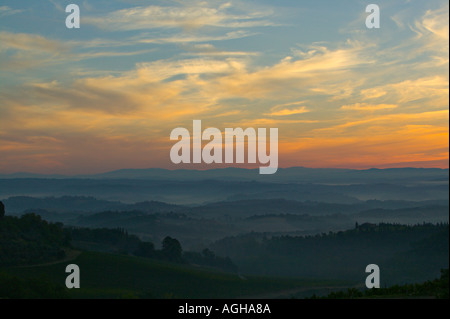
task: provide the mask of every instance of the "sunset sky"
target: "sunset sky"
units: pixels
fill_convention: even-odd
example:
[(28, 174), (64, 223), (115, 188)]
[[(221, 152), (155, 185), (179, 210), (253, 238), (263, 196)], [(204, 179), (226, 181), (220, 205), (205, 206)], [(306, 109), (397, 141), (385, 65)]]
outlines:
[[(1, 0), (0, 6), (0, 173), (24, 172), (70, 174), (98, 173), (125, 168), (199, 168), (194, 165), (176, 166), (170, 162), (169, 152), (174, 143), (169, 137), (175, 127), (184, 127), (192, 131), (192, 120), (202, 120), (204, 128), (279, 128), (279, 166), (332, 167), (340, 168), (433, 167), (449, 168), (449, 1), (360, 1), (352, 0), (334, 1), (262, 0), (214, 1), (52, 0), (33, 1)], [(67, 29), (65, 7), (71, 3), (79, 4), (81, 11), (81, 29)], [(365, 7), (376, 2), (381, 8), (381, 29), (367, 29)]]

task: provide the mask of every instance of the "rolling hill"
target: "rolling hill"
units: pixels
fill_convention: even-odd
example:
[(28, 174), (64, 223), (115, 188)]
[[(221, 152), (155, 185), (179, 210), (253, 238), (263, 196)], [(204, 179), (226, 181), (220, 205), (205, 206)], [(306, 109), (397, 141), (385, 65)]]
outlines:
[(49, 265), (14, 268), (0, 268), (0, 272), (23, 278), (44, 278), (56, 285), (63, 286), (66, 278), (65, 268), (68, 263), (77, 264), (80, 268), (81, 288), (68, 291), (68, 298), (184, 298), (236, 298), (292, 290), (312, 289), (326, 287), (339, 287), (350, 282), (336, 281), (332, 282), (328, 281), (270, 278), (266, 277), (241, 276), (193, 266), (186, 266), (136, 257), (84, 251), (74, 260)]

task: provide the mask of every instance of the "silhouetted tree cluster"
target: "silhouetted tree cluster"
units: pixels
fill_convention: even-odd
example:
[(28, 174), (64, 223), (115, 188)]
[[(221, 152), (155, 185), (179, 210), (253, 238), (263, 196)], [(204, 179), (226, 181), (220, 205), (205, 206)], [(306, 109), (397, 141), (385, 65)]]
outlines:
[(363, 224), (350, 230), (325, 233), (309, 236), (275, 236), (269, 237), (257, 233), (225, 238), (217, 241), (210, 246), (217, 254), (228, 256), (239, 265), (240, 271), (256, 275), (293, 276), (324, 276), (352, 280), (364, 280), (361, 270), (376, 260), (378, 265), (384, 269), (384, 281), (390, 283), (402, 283), (413, 278), (421, 281), (429, 279), (431, 275), (448, 266), (449, 236), (449, 227), (447, 222), (438, 224), (419, 224), (414, 226), (390, 224)]
[[(131, 235), (124, 229), (110, 229), (104, 228), (94, 229), (73, 227), (63, 228), (63, 223), (49, 223), (34, 213), (26, 214), (20, 217), (4, 217), (4, 205), (0, 201), (0, 266), (4, 266), (41, 263), (65, 258), (65, 248), (72, 248), (72, 244), (77, 248), (110, 252), (115, 253), (162, 260), (178, 263), (186, 263), (181, 244), (177, 239), (167, 236), (162, 240), (162, 250), (156, 250), (153, 242), (143, 241), (135, 235)], [(191, 262), (203, 265), (234, 271), (236, 267), (229, 258), (225, 259), (218, 257), (211, 251), (206, 249), (201, 253), (188, 252)]]
[(182, 260), (182, 248), (180, 242), (176, 239), (166, 236), (162, 242), (162, 253), (169, 261), (176, 262), (181, 262)]
[(333, 292), (323, 297), (312, 296), (311, 299), (350, 299), (373, 298), (375, 297), (380, 298), (397, 298), (401, 297), (405, 298), (432, 297), (439, 299), (449, 299), (449, 269), (441, 269), (441, 278), (423, 283), (417, 284), (395, 285), (387, 288), (375, 289), (367, 289), (363, 290), (352, 288), (347, 289), (347, 291), (341, 291)]
[(65, 248), (70, 248), (70, 242), (68, 236), (64, 233), (62, 224), (58, 223), (49, 223), (36, 214), (27, 214), (20, 217), (5, 216), (0, 221), (0, 266), (28, 264), (33, 264), (57, 260), (65, 257)]
[(165, 237), (162, 242), (162, 249), (157, 250), (152, 242), (148, 241), (143, 241), (135, 235), (131, 235), (124, 229), (109, 229), (105, 228), (97, 229), (70, 227), (65, 229), (67, 235), (71, 238), (73, 245), (77, 248), (122, 254), (127, 255), (133, 255), (138, 257), (169, 261), (176, 263), (189, 263), (212, 267), (232, 272), (237, 272), (237, 266), (232, 262), (230, 258), (224, 258), (216, 256), (211, 250), (206, 249), (201, 252), (183, 252), (181, 243), (176, 239), (169, 236)]
[(0, 219), (4, 217), (5, 215), (5, 207), (3, 203), (3, 202), (0, 201)]

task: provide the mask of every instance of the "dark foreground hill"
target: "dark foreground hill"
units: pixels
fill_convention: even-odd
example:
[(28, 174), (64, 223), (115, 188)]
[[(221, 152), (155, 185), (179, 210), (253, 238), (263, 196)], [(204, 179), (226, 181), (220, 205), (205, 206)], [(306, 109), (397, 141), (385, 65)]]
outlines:
[[(67, 262), (44, 266), (20, 268), (0, 268), (0, 282), (10, 282), (15, 278), (20, 278), (27, 281), (37, 277), (49, 287), (47, 297), (54, 298), (66, 297), (73, 298), (169, 298), (235, 298), (298, 289), (335, 286), (341, 287), (350, 283), (310, 280), (270, 278), (266, 277), (242, 276), (199, 267), (175, 264), (161, 261), (129, 256), (92, 252), (82, 252), (78, 257), (70, 262), (76, 264), (80, 267), (81, 279), (81, 288), (69, 290), (65, 288), (64, 284), (66, 276), (65, 269)], [(1, 297), (11, 297), (11, 290), (0, 289), (0, 293), (5, 293)], [(28, 287), (24, 287), (24, 293), (29, 291)], [(22, 298), (16, 294), (14, 298)], [(64, 294), (58, 295), (62, 290)]]
[(417, 284), (397, 285), (385, 288), (366, 290), (361, 290), (354, 288), (348, 289), (345, 291), (336, 291), (322, 297), (313, 296), (311, 299), (351, 299), (374, 298), (372, 299), (380, 298), (384, 299), (388, 298), (395, 299), (403, 298), (412, 299), (449, 299), (449, 269), (442, 269), (440, 278)]
[[(210, 249), (200, 253), (182, 253), (180, 244), (174, 238), (164, 239), (161, 250), (155, 249), (153, 245), (121, 230), (71, 228), (63, 229), (61, 224), (50, 224), (35, 215), (26, 215), (20, 218), (7, 216), (0, 219), (0, 248), (2, 260), (0, 267), (0, 298), (233, 298), (251, 296), (295, 296), (307, 292), (334, 290), (361, 286), (365, 279), (364, 267), (370, 263), (377, 263), (381, 269), (383, 286), (395, 280), (411, 284), (426, 278), (436, 278), (440, 268), (448, 268), (448, 224), (410, 226), (386, 224), (362, 224), (349, 231), (305, 237), (286, 236), (267, 238), (262, 235), (255, 234), (222, 240), (211, 249), (223, 256), (230, 254), (240, 267), (240, 273), (219, 270), (220, 266), (230, 265), (226, 259), (218, 258)], [(82, 289), (70, 290), (65, 288), (65, 268), (70, 262), (80, 266)], [(62, 253), (82, 246), (85, 250), (68, 256)], [(112, 252), (95, 252), (91, 250)]]
[[(231, 261), (217, 256), (209, 250), (205, 250), (201, 253), (191, 252), (183, 252), (180, 243), (175, 239), (168, 237), (163, 241), (161, 250), (155, 249), (152, 243), (141, 241), (137, 236), (129, 235), (124, 230), (74, 228), (64, 229), (62, 224), (53, 224), (42, 220), (40, 216), (28, 214), (19, 218), (7, 216), (0, 219), (0, 298), (167, 298), (231, 298), (306, 287), (329, 286), (330, 282), (270, 278), (246, 277), (237, 274)], [(65, 289), (66, 265), (74, 263), (80, 267), (82, 288), (74, 290)], [(90, 250), (105, 250), (113, 253), (87, 251), (73, 251), (81, 246)]]

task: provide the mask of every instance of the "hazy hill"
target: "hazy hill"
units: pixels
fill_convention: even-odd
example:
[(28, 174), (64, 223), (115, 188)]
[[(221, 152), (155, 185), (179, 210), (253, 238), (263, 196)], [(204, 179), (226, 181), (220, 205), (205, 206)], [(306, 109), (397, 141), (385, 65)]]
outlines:
[(390, 183), (376, 183), (369, 181), (365, 184), (341, 184), (283, 183), (273, 182), (208, 180), (194, 181), (149, 180), (143, 179), (12, 179), (0, 179), (0, 198), (6, 198), (16, 196), (48, 197), (55, 196), (75, 196), (92, 197), (103, 200), (130, 203), (149, 201), (156, 201), (182, 205), (197, 205), (205, 203), (230, 200), (273, 199), (283, 198), (288, 200), (307, 201), (342, 204), (354, 204), (361, 201), (372, 200), (418, 201), (435, 200), (449, 200), (449, 182), (406, 182), (402, 185), (398, 181)]
[(386, 182), (396, 182), (403, 183), (409, 181), (448, 182), (449, 176), (449, 169), (425, 168), (407, 168), (373, 169), (363, 170), (315, 168), (294, 167), (290, 168), (280, 168), (275, 175), (260, 175), (258, 169), (249, 169), (233, 168), (202, 170), (170, 170), (153, 168), (151, 169), (123, 169), (99, 174), (63, 176), (65, 175), (49, 175), (26, 173), (0, 174), (0, 179), (33, 178), (72, 179), (72, 178), (91, 179), (142, 179), (161, 180), (184, 181), (195, 181), (212, 179), (217, 180), (250, 181), (310, 183), (364, 183), (371, 182), (375, 183)]
[(366, 275), (364, 271), (366, 266), (373, 263), (380, 266), (383, 283), (388, 284), (420, 282), (438, 277), (441, 269), (448, 268), (449, 236), (449, 223), (437, 225), (425, 224), (413, 226), (386, 224), (361, 224), (353, 229), (342, 232), (331, 232), (313, 236), (278, 236), (268, 237), (263, 234), (251, 234), (226, 238), (211, 245), (212, 249), (219, 254), (230, 256), (242, 272), (251, 274), (316, 278), (336, 278), (357, 280), (363, 282)]
[(240, 235), (251, 232), (256, 232), (274, 235), (302, 235), (315, 234), (323, 232), (344, 230), (354, 226), (356, 222), (362, 223), (367, 222), (377, 223), (382, 222), (391, 222), (405, 224), (415, 224), (425, 222), (449, 222), (448, 200), (426, 201), (384, 201), (372, 200), (364, 202), (360, 201), (354, 204), (336, 204), (306, 201), (305, 202), (282, 199), (261, 199), (217, 202), (198, 206), (181, 206), (152, 201), (130, 204), (117, 201), (98, 200), (92, 197), (69, 196), (37, 198), (23, 197), (12, 197), (4, 201), (7, 207), (7, 214), (35, 213), (52, 222), (61, 222), (67, 225), (100, 228), (104, 227), (125, 229), (129, 232), (152, 241), (159, 242), (166, 236), (172, 236), (180, 239), (187, 248), (203, 249), (211, 243), (224, 237)]
[(106, 211), (121, 211), (125, 210), (129, 211), (138, 210), (146, 213), (167, 212), (179, 210), (184, 207), (153, 201), (140, 202), (132, 204), (126, 204), (119, 201), (114, 201), (100, 200), (93, 197), (79, 196), (45, 197), (39, 198), (27, 196), (13, 196), (3, 201), (8, 209), (9, 213), (17, 214), (31, 210), (39, 210), (56, 213), (92, 213)]
[(450, 208), (447, 206), (439, 206), (435, 205), (433, 206), (428, 206), (408, 208), (396, 209), (375, 209), (359, 212), (358, 216), (362, 218), (378, 218), (387, 219), (398, 218), (396, 219), (405, 218), (419, 218), (423, 219), (440, 218), (448, 215), (449, 213), (448, 209)]

